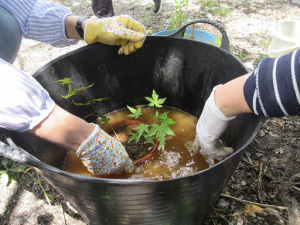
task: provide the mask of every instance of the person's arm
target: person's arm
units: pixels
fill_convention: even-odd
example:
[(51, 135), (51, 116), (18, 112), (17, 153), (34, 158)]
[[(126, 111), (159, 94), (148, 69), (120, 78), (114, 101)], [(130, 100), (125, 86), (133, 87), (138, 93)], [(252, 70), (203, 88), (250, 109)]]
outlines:
[(201, 146), (200, 153), (205, 157), (210, 166), (214, 165), (214, 159), (220, 160), (233, 152), (233, 149), (227, 148), (217, 148), (216, 144), (220, 137), (227, 127), (230, 120), (234, 119), (236, 115), (244, 113), (253, 113), (267, 117), (278, 117), (285, 116), (300, 115), (300, 49), (291, 53), (276, 59), (270, 58), (262, 60), (252, 73), (237, 78), (215, 88), (206, 102), (202, 113), (197, 124), (197, 134), (193, 146), (194, 151), (198, 151)]
[(26, 38), (48, 43), (55, 47), (63, 47), (71, 45), (77, 44), (78, 42), (77, 38), (67, 38), (65, 31), (65, 21), (68, 16), (72, 15), (71, 11), (65, 7), (60, 5), (49, 3), (44, 1), (36, 0), (28, 0), (24, 1), (16, 0), (0, 0), (0, 5), (7, 9), (15, 17), (19, 24), (22, 32), (22, 35)]
[(89, 171), (95, 174), (106, 175), (120, 173), (124, 170), (131, 173), (134, 167), (125, 149), (121, 143), (107, 134), (97, 125), (88, 123), (82, 119), (71, 114), (56, 105), (47, 92), (33, 77), (28, 75), (14, 67), (10, 64), (0, 59), (0, 80), (0, 95), (4, 96), (0, 102), (0, 127), (6, 129), (18, 132), (26, 132), (58, 145), (74, 151), (82, 161)]
[(55, 144), (66, 148), (76, 152), (80, 146), (89, 136), (94, 130), (94, 126), (79, 118), (67, 112), (57, 105), (55, 105), (53, 111), (43, 120), (37, 125), (31, 129), (26, 131), (27, 132), (34, 135), (51, 142)]
[(243, 86), (244, 88), (245, 79), (247, 78), (248, 74), (246, 74), (231, 81), (223, 85), (216, 89), (215, 94), (215, 104), (226, 117), (231, 117), (244, 113), (252, 113), (252, 112), (247, 103), (244, 96)]
[[(80, 16), (73, 15), (66, 7), (37, 0), (20, 1), (16, 0), (7, 1), (3, 0), (0, 0), (0, 4), (13, 14), (16, 18), (19, 24), (24, 37), (48, 43), (55, 47), (62, 47), (77, 43), (79, 39), (83, 38), (79, 36), (75, 27)], [(129, 16), (127, 15), (119, 15), (121, 16), (109, 17), (100, 19), (95, 16), (84, 21), (81, 26), (84, 31), (84, 40), (89, 44), (99, 42), (103, 44), (122, 46), (118, 53), (121, 54), (123, 53), (127, 55), (142, 47), (143, 44), (146, 37), (146, 31), (143, 25)], [(19, 10), (21, 7), (22, 11)]]
[[(81, 16), (70, 15), (66, 17), (65, 24), (65, 29), (66, 37), (69, 39), (84, 39), (80, 37), (75, 27), (76, 27), (77, 22), (80, 17)], [(88, 18), (84, 19), (81, 26), (84, 31), (85, 24), (86, 24), (88, 20)]]
[(71, 150), (76, 153), (83, 163), (92, 174), (99, 175), (109, 175), (122, 173), (123, 170), (128, 173), (132, 172), (134, 168), (132, 161), (125, 149), (119, 141), (113, 138), (101, 129), (100, 129), (99, 125), (88, 123), (82, 119), (71, 114), (56, 105), (51, 113), (39, 124), (26, 132), (51, 142), (57, 145)]

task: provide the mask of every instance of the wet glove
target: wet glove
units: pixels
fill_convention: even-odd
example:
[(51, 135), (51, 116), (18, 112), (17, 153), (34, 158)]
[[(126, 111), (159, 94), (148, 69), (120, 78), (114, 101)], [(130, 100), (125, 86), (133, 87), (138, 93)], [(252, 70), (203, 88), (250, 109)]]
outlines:
[(216, 86), (213, 90), (206, 102), (203, 110), (196, 127), (197, 134), (193, 144), (192, 148), (194, 152), (198, 152), (200, 148), (200, 152), (203, 156), (210, 167), (214, 165), (214, 159), (221, 160), (235, 151), (231, 147), (217, 147), (217, 142), (220, 142), (220, 137), (228, 126), (230, 120), (234, 119), (236, 116), (228, 118), (223, 114), (215, 104), (214, 97), (214, 93), (218, 86)]
[(119, 54), (123, 54), (127, 55), (133, 52), (142, 47), (144, 41), (146, 37), (145, 30), (144, 26), (129, 16), (127, 15), (118, 16), (103, 18), (100, 19), (94, 16), (89, 19), (85, 26), (84, 38), (87, 44), (91, 44), (97, 42), (109, 45), (115, 45), (122, 46), (119, 50)]
[(83, 163), (92, 174), (97, 175), (104, 175), (106, 176), (114, 174), (120, 174), (123, 170), (127, 173), (132, 173), (134, 166), (125, 149), (121, 143), (117, 140), (113, 138), (104, 131), (97, 125), (95, 125), (95, 128), (91, 135), (84, 141), (78, 149), (76, 153)]

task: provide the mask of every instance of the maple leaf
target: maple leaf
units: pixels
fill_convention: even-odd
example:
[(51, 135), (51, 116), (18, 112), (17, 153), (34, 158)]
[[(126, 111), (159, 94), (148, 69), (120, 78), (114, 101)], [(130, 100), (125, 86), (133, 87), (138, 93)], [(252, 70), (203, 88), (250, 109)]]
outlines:
[(65, 78), (60, 80), (54, 81), (52, 82), (57, 82), (64, 86), (66, 83), (68, 85), (69, 91), (69, 93), (72, 89), (72, 84), (71, 86), (72, 81), (70, 80), (73, 78)]
[(134, 117), (136, 119), (140, 116), (142, 115), (140, 106), (138, 109), (135, 109), (129, 106), (126, 107), (131, 111), (129, 112), (133, 113), (126, 116), (130, 117)]
[(147, 101), (148, 100), (150, 103), (147, 105), (151, 106), (155, 106), (159, 108), (163, 106), (161, 105), (165, 102), (166, 98), (162, 99), (157, 98), (159, 97), (155, 91), (156, 90), (153, 90), (152, 97), (153, 98), (149, 97), (145, 97)]
[(141, 123), (133, 129), (137, 130), (138, 135), (136, 140), (136, 144), (137, 143), (141, 136), (145, 133), (147, 134), (149, 131), (148, 126), (149, 128), (149, 125), (142, 123)]

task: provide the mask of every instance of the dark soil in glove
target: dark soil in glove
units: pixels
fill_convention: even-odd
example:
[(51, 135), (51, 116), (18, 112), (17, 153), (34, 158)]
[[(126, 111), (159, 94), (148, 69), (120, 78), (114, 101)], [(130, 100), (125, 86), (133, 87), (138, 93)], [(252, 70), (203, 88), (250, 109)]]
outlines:
[(129, 126), (124, 125), (119, 127), (115, 129), (116, 134), (117, 132), (118, 138), (113, 132), (109, 134), (114, 138), (118, 140), (122, 143), (126, 150), (129, 155), (130, 159), (133, 161), (142, 158), (148, 154), (153, 146), (154, 145), (150, 143), (146, 143), (145, 137), (141, 137), (137, 144), (135, 140), (134, 140), (129, 143), (128, 142), (128, 141), (131, 136), (131, 132), (136, 132), (128, 127)]

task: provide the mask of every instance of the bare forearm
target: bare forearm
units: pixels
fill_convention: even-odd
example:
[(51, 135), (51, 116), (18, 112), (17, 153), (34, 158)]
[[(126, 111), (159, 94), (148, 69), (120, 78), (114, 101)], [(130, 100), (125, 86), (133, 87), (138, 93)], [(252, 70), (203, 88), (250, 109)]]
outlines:
[(83, 141), (87, 139), (94, 129), (94, 126), (79, 118), (69, 113), (56, 105), (53, 111), (49, 115), (46, 119), (45, 119), (38, 125), (32, 129), (27, 131), (29, 133), (49, 141), (60, 146), (73, 150), (75, 153)]
[(226, 117), (231, 117), (239, 114), (246, 113), (252, 113), (245, 99), (243, 89), (245, 81), (247, 74), (242, 76), (228, 82), (218, 88), (215, 92), (215, 103), (216, 105), (222, 112)]
[[(65, 29), (66, 37), (69, 39), (82, 39), (79, 35), (76, 29), (76, 25), (78, 20), (80, 17), (80, 16), (71, 15), (67, 17), (65, 21)], [(82, 28), (83, 30), (88, 19), (85, 19), (82, 24)]]

